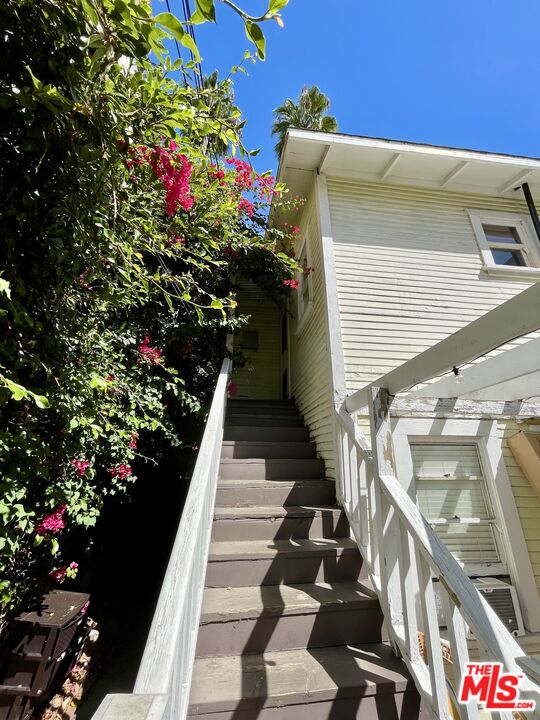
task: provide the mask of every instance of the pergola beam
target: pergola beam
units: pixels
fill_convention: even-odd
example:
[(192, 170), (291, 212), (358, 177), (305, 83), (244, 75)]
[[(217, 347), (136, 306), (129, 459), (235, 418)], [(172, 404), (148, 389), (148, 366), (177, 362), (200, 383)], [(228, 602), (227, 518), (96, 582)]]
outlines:
[(357, 411), (368, 406), (372, 387), (385, 387), (392, 396), (409, 389), (434, 377), (451, 371), (453, 367), (457, 367), (469, 363), (496, 348), (520, 336), (525, 335), (540, 328), (540, 282), (535, 284), (467, 325), (440, 342), (349, 396), (346, 401), (346, 406), (349, 413)]
[[(478, 391), (486, 390), (492, 386), (496, 386), (540, 370), (540, 338), (522, 344), (460, 371), (458, 377), (454, 375), (443, 378), (420, 389), (411, 391), (411, 395), (419, 397), (438, 397), (443, 398), (468, 396)], [(488, 399), (508, 399), (501, 395), (495, 394)], [(510, 399), (519, 399), (517, 396)], [(532, 395), (528, 392), (527, 397)]]

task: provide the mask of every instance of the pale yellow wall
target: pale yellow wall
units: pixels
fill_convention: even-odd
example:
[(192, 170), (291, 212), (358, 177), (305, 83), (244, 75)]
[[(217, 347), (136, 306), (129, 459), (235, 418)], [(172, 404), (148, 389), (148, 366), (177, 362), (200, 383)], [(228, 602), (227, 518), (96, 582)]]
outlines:
[(240, 315), (250, 315), (249, 321), (241, 329), (257, 330), (259, 334), (259, 347), (257, 351), (242, 349), (241, 344), (242, 330), (235, 334), (234, 343), (234, 348), (242, 353), (246, 361), (245, 367), (233, 367), (232, 382), (238, 386), (237, 397), (241, 398), (278, 400), (281, 396), (280, 349), (280, 313), (275, 303), (268, 299), (263, 298), (258, 300), (254, 299), (245, 300), (239, 299), (238, 311)]
[(368, 183), (329, 177), (328, 187), (343, 341), (347, 387), (358, 388), (384, 374), (529, 286), (531, 281), (501, 279), (488, 276), (482, 271), (482, 261), (466, 208), (479, 208), (527, 213), (525, 202), (516, 200)]
[[(310, 198), (298, 223), (303, 232), (296, 247), (299, 252), (303, 236), (308, 240), (308, 263), (316, 269), (312, 276), (313, 298), (313, 311), (298, 334), (298, 321), (294, 318), (289, 321), (290, 366), (291, 391), (310, 431), (311, 438), (317, 443), (318, 454), (325, 460), (327, 478), (335, 478), (335, 459), (332, 417), (333, 405), (331, 394), (329, 356), (323, 276), (321, 238), (314, 200)], [(291, 305), (292, 314), (297, 315), (296, 298), (293, 294)]]
[[(347, 387), (352, 389), (361, 387), (401, 364), (529, 286), (532, 282), (489, 277), (482, 269), (482, 261), (467, 211), (474, 208), (527, 213), (527, 207), (522, 200), (490, 197), (366, 183), (351, 180), (330, 178), (328, 185)], [(538, 588), (540, 592), (540, 503), (504, 442), (504, 455)], [(501, 437), (506, 438), (519, 430), (517, 424), (504, 421), (499, 424)], [(364, 431), (369, 433), (368, 421), (363, 417), (360, 422)]]
[(538, 589), (540, 593), (540, 500), (525, 477), (506, 442), (509, 437), (524, 429), (524, 425), (518, 426), (514, 421), (501, 421), (498, 425), (499, 435), (503, 442), (503, 454), (524, 533), (529, 554)]

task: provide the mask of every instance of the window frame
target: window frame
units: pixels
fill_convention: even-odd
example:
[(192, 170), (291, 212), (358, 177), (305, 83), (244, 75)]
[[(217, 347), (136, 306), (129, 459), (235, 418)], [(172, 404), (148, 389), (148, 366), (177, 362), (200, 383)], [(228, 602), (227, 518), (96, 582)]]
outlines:
[[(540, 631), (540, 598), (522, 526), (502, 452), (502, 441), (499, 436), (497, 420), (465, 419), (396, 418), (392, 421), (395, 458), (398, 479), (410, 496), (415, 500), (413, 465), (410, 442), (424, 443), (428, 442), (441, 443), (449, 442), (470, 444), (472, 439), (477, 445), (480, 461), (485, 477), (485, 484), (500, 534), (500, 547), (511, 583), (516, 588), (526, 628), (535, 632)], [(471, 575), (469, 566), (464, 571)], [(493, 566), (489, 575), (494, 575)]]
[[(313, 294), (312, 273), (306, 276), (304, 272), (298, 271), (296, 278), (299, 282), (297, 293), (297, 326), (295, 332), (296, 336), (301, 333), (309, 317), (312, 313), (314, 304), (313, 299)], [(307, 237), (301, 243), (298, 259), (300, 265), (305, 264), (306, 267), (310, 267)], [(307, 289), (307, 301), (304, 300), (304, 294)]]
[[(506, 275), (510, 277), (529, 277), (540, 273), (540, 253), (537, 245), (535, 232), (528, 214), (477, 209), (467, 209), (483, 262), (483, 270), (489, 274), (498, 275)], [(520, 250), (526, 266), (508, 266), (497, 264), (493, 256), (491, 246), (495, 244), (488, 242), (483, 225), (488, 225), (514, 228), (521, 243), (514, 246), (509, 243), (499, 243), (500, 247), (494, 249)]]

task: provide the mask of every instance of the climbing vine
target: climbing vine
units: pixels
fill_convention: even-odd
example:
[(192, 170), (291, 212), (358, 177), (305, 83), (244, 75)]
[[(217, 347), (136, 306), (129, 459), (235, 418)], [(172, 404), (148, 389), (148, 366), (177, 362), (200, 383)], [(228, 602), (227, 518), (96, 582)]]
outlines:
[[(72, 556), (72, 536), (77, 533), (91, 541), (91, 531), (109, 495), (129, 492), (143, 460), (156, 463), (165, 448), (184, 444), (185, 419), (203, 415), (218, 363), (224, 352), (224, 335), (243, 321), (235, 315), (235, 280), (239, 272), (258, 274), (277, 299), (285, 297), (299, 268), (288, 248), (294, 237), (292, 229), (267, 228), (269, 203), (296, 204), (269, 174), (256, 174), (239, 142), (240, 112), (235, 108), (220, 118), (212, 101), (213, 88), (197, 90), (183, 80), (195, 71), (192, 64), (171, 60), (163, 42), (173, 36), (199, 57), (185, 24), (166, 12), (153, 18), (148, 2), (134, 0), (7, 0), (0, 10), (4, 64), (0, 103), (3, 110), (1, 192), (3, 231), (0, 246), (0, 599), (4, 611), (14, 610), (45, 586), (74, 578), (84, 558)], [(281, 22), (279, 13), (288, 0), (273, 0), (259, 19), (228, 3), (240, 16), (261, 58), (265, 54), (260, 22), (271, 19)], [(213, 0), (198, 0), (193, 22), (215, 20)], [(228, 147), (225, 159), (208, 158), (208, 147)]]

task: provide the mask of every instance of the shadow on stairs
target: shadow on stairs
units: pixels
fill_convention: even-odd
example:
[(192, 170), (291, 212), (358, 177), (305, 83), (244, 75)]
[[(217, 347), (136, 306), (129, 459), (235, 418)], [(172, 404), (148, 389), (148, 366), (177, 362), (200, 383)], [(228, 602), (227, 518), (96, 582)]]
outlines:
[(419, 696), (403, 663), (395, 657), (389, 644), (379, 603), (362, 566), (362, 558), (350, 534), (344, 512), (336, 505), (334, 483), (325, 479), (324, 466), (293, 403), (287, 401), (229, 401), (200, 628), (188, 716), (193, 720), (375, 720), (414, 720), (419, 718)]

